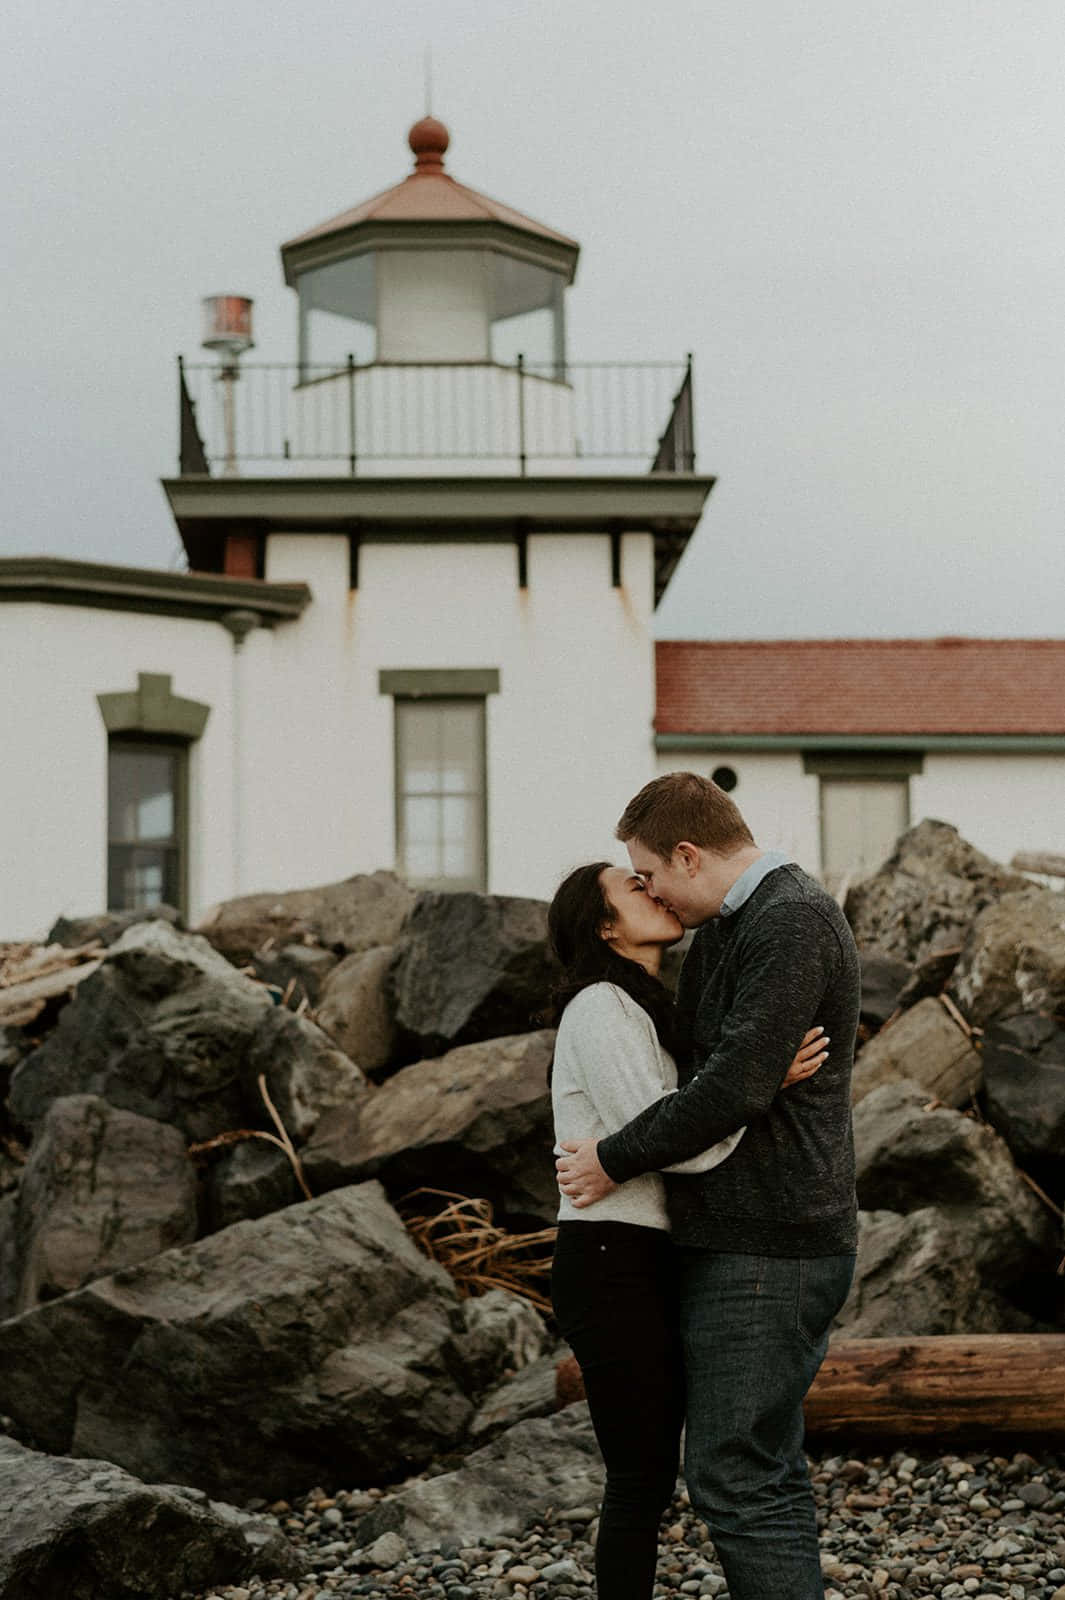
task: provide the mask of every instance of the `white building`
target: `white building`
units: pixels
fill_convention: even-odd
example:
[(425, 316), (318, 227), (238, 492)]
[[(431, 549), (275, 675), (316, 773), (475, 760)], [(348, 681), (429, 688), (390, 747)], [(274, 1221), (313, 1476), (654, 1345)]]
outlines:
[(654, 609), (698, 520), (713, 480), (693, 471), (691, 368), (683, 363), (592, 367), (569, 360), (563, 307), (579, 256), (575, 242), (458, 183), (443, 169), (448, 130), (428, 117), (410, 131), (416, 167), (402, 183), (283, 246), (282, 266), (299, 302), (293, 365), (183, 367), (181, 473), (164, 484), (190, 565), (182, 574), (32, 556), (0, 561), (0, 939), (42, 935), (57, 915), (169, 901), (195, 922), (211, 902), (243, 892), (304, 886), (393, 865), (417, 884), (547, 896), (568, 864), (611, 852), (612, 824), (627, 798), (656, 771), (690, 765), (731, 785), (760, 842), (777, 842), (829, 879), (877, 864), (910, 818), (938, 814), (994, 855), (1064, 846), (1065, 641), (653, 642)]
[[(419, 884), (545, 895), (567, 864), (607, 850), (618, 803), (652, 771), (655, 605), (699, 517), (712, 480), (692, 471), (690, 373), (685, 366), (581, 367), (566, 352), (563, 302), (579, 256), (576, 243), (454, 181), (443, 169), (448, 130), (427, 118), (410, 132), (416, 167), (403, 183), (282, 247), (283, 270), (298, 296), (298, 359), (287, 371), (244, 364), (235, 384), (188, 366), (182, 373), (182, 474), (163, 484), (189, 558), (186, 574), (32, 557), (0, 561), (0, 669), (8, 689), (1, 712), (2, 938), (41, 934), (58, 914), (168, 900), (196, 920), (211, 902), (246, 891), (307, 885), (393, 864)], [(219, 398), (236, 402), (230, 434)]]
[(949, 821), (984, 852), (1007, 863), (1016, 852), (1065, 852), (1065, 639), (987, 639), (944, 637), (932, 639), (737, 641), (659, 641), (656, 652), (656, 752), (659, 772), (685, 766), (707, 772), (732, 791), (758, 839), (777, 842), (833, 886), (877, 868), (902, 830), (925, 816)]

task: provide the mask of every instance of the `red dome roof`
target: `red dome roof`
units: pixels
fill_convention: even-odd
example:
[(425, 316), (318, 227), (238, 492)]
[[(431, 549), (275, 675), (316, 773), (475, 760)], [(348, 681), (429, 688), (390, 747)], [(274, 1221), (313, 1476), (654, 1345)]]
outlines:
[(444, 169), (444, 155), (451, 141), (447, 126), (429, 115), (412, 125), (408, 140), (415, 157), (415, 168), (402, 182), (288, 241), (282, 248), (288, 282), (292, 282), (287, 254), (293, 250), (301, 260), (307, 255), (304, 247), (367, 223), (471, 223), (500, 224), (532, 236), (567, 263), (571, 281), (579, 247), (574, 240), (455, 180)]

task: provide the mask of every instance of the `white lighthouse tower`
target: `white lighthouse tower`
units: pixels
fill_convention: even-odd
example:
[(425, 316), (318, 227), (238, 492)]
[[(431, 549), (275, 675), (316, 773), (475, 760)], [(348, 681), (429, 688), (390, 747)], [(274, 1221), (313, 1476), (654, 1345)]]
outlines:
[(631, 790), (653, 774), (653, 610), (698, 519), (712, 480), (693, 471), (690, 363), (574, 362), (566, 346), (565, 301), (580, 251), (576, 241), (459, 182), (445, 167), (449, 130), (430, 116), (409, 131), (414, 167), (402, 181), (282, 245), (283, 274), (298, 298), (296, 360), (288, 367), (243, 362), (236, 419), (215, 418), (213, 371), (183, 364), (181, 474), (164, 484), (193, 571), (273, 587), (306, 584), (311, 600), (292, 623), (259, 627), (253, 598), (229, 621), (235, 654), (232, 677), (234, 889), (281, 888), (392, 866), (418, 885), (546, 895), (569, 862), (609, 848), (611, 821)]

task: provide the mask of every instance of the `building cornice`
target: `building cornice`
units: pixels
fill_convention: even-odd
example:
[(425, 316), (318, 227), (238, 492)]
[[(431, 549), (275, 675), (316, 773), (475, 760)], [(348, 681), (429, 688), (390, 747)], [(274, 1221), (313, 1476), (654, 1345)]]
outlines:
[(179, 527), (253, 523), (259, 532), (350, 531), (368, 537), (387, 533), (453, 539), (485, 537), (495, 530), (509, 538), (517, 521), (530, 532), (637, 531), (693, 532), (715, 480), (702, 474), (661, 474), (530, 477), (321, 477), (221, 478), (189, 476), (163, 480), (163, 487)]
[(261, 624), (267, 626), (299, 617), (311, 598), (310, 588), (304, 583), (278, 583), (203, 572), (172, 572), (46, 556), (0, 557), (0, 602), (47, 603), (221, 621), (237, 607), (255, 612)]
[(1065, 752), (1065, 733), (992, 734), (928, 734), (924, 733), (876, 734), (798, 734), (680, 733), (659, 732), (654, 736), (655, 749), (661, 752), (746, 751), (813, 752), (817, 751), (868, 752), (1020, 753), (1043, 754)]

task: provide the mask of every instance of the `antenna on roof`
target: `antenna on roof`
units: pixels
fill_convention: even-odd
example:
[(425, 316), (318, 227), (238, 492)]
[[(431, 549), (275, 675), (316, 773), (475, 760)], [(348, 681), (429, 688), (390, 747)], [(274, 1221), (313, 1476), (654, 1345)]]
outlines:
[(425, 113), (427, 117), (432, 115), (432, 59), (431, 46), (426, 45), (424, 57), (425, 91)]

